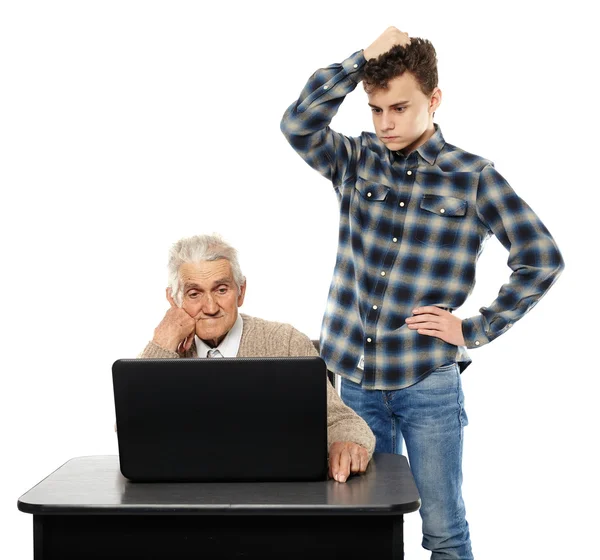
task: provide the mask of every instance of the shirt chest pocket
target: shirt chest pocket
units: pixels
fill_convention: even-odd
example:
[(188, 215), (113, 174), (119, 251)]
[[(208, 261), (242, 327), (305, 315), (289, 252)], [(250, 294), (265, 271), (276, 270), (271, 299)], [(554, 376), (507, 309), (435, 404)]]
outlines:
[(441, 247), (453, 246), (464, 223), (467, 210), (467, 201), (455, 197), (424, 194), (421, 200), (414, 227), (414, 238), (423, 244)]
[(390, 212), (386, 203), (388, 196), (391, 187), (359, 177), (357, 178), (353, 195), (352, 206), (352, 212), (355, 219), (359, 222), (362, 229), (372, 230), (377, 228), (382, 218)]

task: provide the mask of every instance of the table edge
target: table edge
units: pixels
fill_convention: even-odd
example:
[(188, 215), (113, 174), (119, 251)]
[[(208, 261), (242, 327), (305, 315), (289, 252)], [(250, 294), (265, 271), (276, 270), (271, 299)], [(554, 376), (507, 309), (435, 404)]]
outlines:
[(293, 506), (272, 504), (221, 504), (217, 506), (210, 504), (205, 505), (197, 504), (188, 506), (176, 505), (158, 505), (154, 507), (145, 507), (121, 505), (117, 507), (113, 506), (96, 506), (92, 507), (65, 505), (56, 506), (38, 505), (18, 500), (17, 507), (22, 512), (35, 515), (163, 515), (368, 515), (400, 515), (417, 511), (422, 503), (418, 500), (401, 504), (392, 504), (384, 506), (361, 506), (297, 505)]

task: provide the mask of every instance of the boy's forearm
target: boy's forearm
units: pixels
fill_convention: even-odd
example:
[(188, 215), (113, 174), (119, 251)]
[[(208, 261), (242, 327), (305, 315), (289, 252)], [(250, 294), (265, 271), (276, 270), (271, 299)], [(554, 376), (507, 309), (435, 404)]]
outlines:
[(517, 195), (503, 178), (490, 166), (481, 173), (477, 201), (478, 216), (509, 252), (508, 265), (513, 271), (508, 282), (501, 287), (497, 297), (489, 306), (480, 308), (480, 314), (463, 320), (462, 328), (467, 348), (476, 348), (490, 342), (511, 328), (515, 322), (522, 318), (547, 292), (554, 283), (564, 268), (564, 261), (556, 243), (548, 230), (531, 208)]
[(341, 63), (317, 70), (311, 77), (298, 98), (286, 111), (281, 122), (281, 131), (295, 151), (310, 165), (320, 173), (335, 183), (337, 177), (344, 174), (345, 166), (354, 160), (358, 147), (358, 143), (330, 129), (329, 125), (347, 94), (353, 91), (360, 81), (365, 60), (362, 51), (358, 51)]

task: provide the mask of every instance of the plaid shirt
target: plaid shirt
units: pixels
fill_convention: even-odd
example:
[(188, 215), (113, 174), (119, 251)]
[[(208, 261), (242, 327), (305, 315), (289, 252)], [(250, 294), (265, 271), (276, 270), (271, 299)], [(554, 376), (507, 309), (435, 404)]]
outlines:
[[(480, 347), (502, 334), (534, 306), (555, 281), (565, 264), (551, 235), (530, 207), (518, 196), (489, 161), (446, 143), (438, 126), (432, 137), (409, 155), (389, 150), (373, 133), (362, 133), (360, 137), (347, 137), (328, 128), (345, 96), (355, 89), (361, 78), (365, 60), (361, 50), (343, 62), (315, 72), (296, 101), (287, 109), (280, 126), (289, 143), (308, 164), (332, 181), (340, 206), (338, 253), (321, 330), (321, 353), (329, 369), (369, 389), (396, 390), (416, 383), (437, 367), (456, 361), (464, 369), (470, 362), (466, 348)], [(466, 349), (406, 328), (405, 320), (416, 306), (435, 305), (452, 311), (462, 305), (474, 286), (476, 261), (486, 238), (493, 233), (509, 252), (508, 264), (513, 271), (508, 282), (502, 286), (496, 300), (478, 314), (461, 322)]]

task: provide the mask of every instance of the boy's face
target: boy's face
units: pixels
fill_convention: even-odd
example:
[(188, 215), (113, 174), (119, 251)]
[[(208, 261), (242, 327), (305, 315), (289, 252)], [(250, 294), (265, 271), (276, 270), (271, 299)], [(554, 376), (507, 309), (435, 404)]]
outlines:
[(372, 110), (372, 116), (376, 134), (388, 149), (395, 151), (403, 150), (407, 154), (415, 149), (429, 139), (434, 132), (433, 119), (433, 114), (441, 102), (441, 91), (437, 87), (429, 96), (423, 93), (413, 75), (407, 71), (404, 74), (391, 80), (386, 89), (381, 88), (375, 89), (368, 94), (368, 102)]

